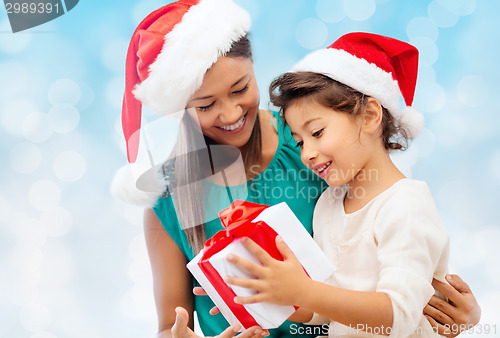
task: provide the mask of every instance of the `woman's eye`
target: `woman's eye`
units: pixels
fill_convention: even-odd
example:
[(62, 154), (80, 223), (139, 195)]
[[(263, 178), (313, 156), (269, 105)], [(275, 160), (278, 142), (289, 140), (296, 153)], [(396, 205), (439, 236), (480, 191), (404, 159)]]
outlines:
[(312, 134), (313, 137), (320, 137), (324, 129), (325, 128), (321, 129), (313, 133)]
[(198, 107), (199, 110), (202, 111), (206, 111), (210, 109), (215, 103), (215, 101), (210, 104), (210, 105)]
[(244, 93), (248, 88), (249, 86), (248, 82), (243, 88), (237, 91), (234, 91), (233, 94), (240, 94)]
[(303, 144), (303, 141), (298, 141), (300, 142), (296, 142), (296, 146), (300, 148), (302, 148)]

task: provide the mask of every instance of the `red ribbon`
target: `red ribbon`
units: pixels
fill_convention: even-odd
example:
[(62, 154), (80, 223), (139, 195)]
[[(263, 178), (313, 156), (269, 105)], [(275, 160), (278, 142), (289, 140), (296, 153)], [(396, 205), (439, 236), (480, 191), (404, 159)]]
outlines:
[(230, 287), (224, 282), (222, 278), (209, 261), (212, 256), (226, 247), (237, 238), (248, 237), (250, 238), (269, 253), (274, 258), (282, 261), (283, 259), (276, 246), (275, 239), (278, 234), (263, 221), (252, 222), (267, 206), (250, 202), (237, 200), (233, 202), (229, 208), (222, 210), (219, 214), (222, 224), (225, 229), (218, 232), (205, 243), (203, 255), (198, 264), (201, 270), (207, 278), (210, 283), (215, 286), (218, 293), (223, 300), (245, 329), (259, 324), (255, 320), (248, 312), (244, 306), (233, 301), (236, 295)]

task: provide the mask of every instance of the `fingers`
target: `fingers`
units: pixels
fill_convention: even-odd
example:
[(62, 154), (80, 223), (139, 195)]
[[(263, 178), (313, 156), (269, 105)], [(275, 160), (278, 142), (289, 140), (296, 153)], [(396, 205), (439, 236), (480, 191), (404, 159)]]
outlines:
[(284, 260), (288, 260), (292, 259), (293, 260), (297, 260), (297, 259), (295, 255), (285, 242), (283, 240), (281, 236), (277, 236), (276, 239), (276, 244), (279, 251), (284, 259)]
[(237, 286), (258, 291), (262, 291), (262, 281), (257, 279), (250, 279), (242, 278), (231, 276), (226, 276), (225, 279), (226, 283), (230, 284), (231, 285)]
[(258, 326), (254, 326), (246, 330), (236, 337), (241, 338), (261, 338), (269, 335), (269, 331), (263, 329)]
[(266, 251), (252, 240), (249, 238), (245, 237), (241, 239), (242, 244), (252, 253), (256, 256), (259, 261), (264, 265), (267, 265), (273, 262), (274, 260)]
[(193, 290), (193, 294), (200, 296), (206, 296), (207, 294), (205, 290), (201, 287), (194, 287)]
[(209, 313), (212, 315), (216, 315), (216, 314), (220, 313), (220, 311), (217, 306), (214, 306), (214, 307), (210, 309)]
[(457, 308), (446, 301), (436, 296), (432, 296), (428, 303), (430, 306), (436, 310), (441, 312), (452, 318), (456, 318), (458, 314)]
[(253, 275), (257, 277), (261, 277), (262, 275), (263, 267), (260, 265), (245, 259), (232, 254), (229, 254), (226, 259), (231, 263), (237, 266)]
[(449, 327), (448, 327), (437, 322), (431, 317), (427, 315), (425, 315), (425, 316), (431, 325), (433, 329), (434, 332), (439, 334), (440, 335), (448, 337), (455, 337), (457, 334), (452, 333), (452, 332)]
[(424, 308), (423, 313), (431, 317), (437, 322), (443, 324), (453, 325), (454, 323), (453, 319), (444, 313), (434, 307), (427, 304)]
[[(246, 330), (239, 335), (237, 336), (240, 338), (261, 338), (269, 335), (269, 331), (263, 329), (258, 326), (254, 326)], [(241, 326), (237, 324), (234, 324), (229, 327), (223, 332), (221, 334), (216, 337), (221, 338), (227, 338), (234, 337), (235, 335), (239, 330)]]
[(174, 325), (173, 325), (171, 330), (172, 332), (172, 336), (175, 337), (182, 338), (187, 337), (189, 331), (188, 326), (189, 316), (187, 312), (184, 308), (180, 307), (175, 308), (176, 315), (176, 319)]
[(468, 284), (463, 281), (458, 275), (448, 275), (447, 274), (446, 279), (450, 284), (452, 286), (459, 292), (462, 293), (472, 293), (472, 292)]
[(436, 290), (440, 292), (446, 297), (454, 303), (456, 304), (460, 301), (461, 295), (455, 288), (442, 282), (437, 280), (438, 279), (434, 279), (433, 278), (432, 285)]
[(267, 297), (263, 294), (262, 293), (258, 293), (256, 294), (251, 296), (245, 297), (235, 297), (234, 300), (235, 303), (245, 305), (245, 304), (249, 304), (260, 303), (268, 301)]
[(234, 324), (230, 326), (219, 335), (216, 337), (223, 338), (227, 338), (234, 337), (239, 330), (241, 326), (237, 324)]

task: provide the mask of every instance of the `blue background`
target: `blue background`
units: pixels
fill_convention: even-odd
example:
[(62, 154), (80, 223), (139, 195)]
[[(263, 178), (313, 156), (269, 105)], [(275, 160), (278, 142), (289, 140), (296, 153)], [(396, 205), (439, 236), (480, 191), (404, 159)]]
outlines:
[[(0, 12), (0, 337), (129, 337), (152, 336), (156, 330), (156, 315), (152, 292), (150, 270), (142, 232), (142, 210), (111, 199), (108, 187), (116, 169), (126, 163), (119, 118), (124, 84), (124, 61), (130, 35), (143, 17), (166, 2), (154, 0), (82, 1), (74, 9), (56, 20), (24, 32), (12, 34), (5, 11)], [(420, 68), (414, 104), (426, 117), (426, 128), (405, 153), (394, 154), (394, 160), (408, 176), (427, 181), (451, 238), (450, 271), (458, 274), (470, 284), (483, 309), (482, 324), (471, 335), (481, 336), (490, 324), (490, 336), (500, 336), (500, 223), (498, 219), (500, 178), (500, 108), (496, 101), (499, 90), (500, 1), (492, 0), (437, 0), (431, 1), (387, 0), (238, 0), (250, 12), (253, 22), (251, 37), (254, 48), (256, 74), (261, 91), (261, 108), (268, 108), (267, 86), (274, 77), (285, 71), (311, 50), (327, 46), (342, 34), (351, 31), (366, 31), (388, 35), (414, 44), (420, 51)]]

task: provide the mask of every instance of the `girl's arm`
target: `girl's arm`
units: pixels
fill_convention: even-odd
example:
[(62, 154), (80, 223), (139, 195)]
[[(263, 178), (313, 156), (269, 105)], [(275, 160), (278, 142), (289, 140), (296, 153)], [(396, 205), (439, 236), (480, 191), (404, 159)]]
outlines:
[(268, 302), (283, 305), (294, 305), (305, 308), (343, 324), (360, 330), (384, 333), (392, 326), (393, 316), (391, 299), (383, 292), (364, 292), (354, 291), (338, 288), (311, 280), (305, 273), (301, 265), (293, 253), (281, 239), (277, 237), (276, 244), (285, 261), (279, 261), (274, 259), (258, 245), (248, 238), (244, 238), (242, 242), (261, 262), (262, 266), (232, 255), (227, 258), (232, 263), (256, 276), (256, 279), (244, 279), (228, 276), (227, 283), (259, 291), (253, 296), (243, 298), (237, 297), (234, 301), (244, 304), (260, 302)]

